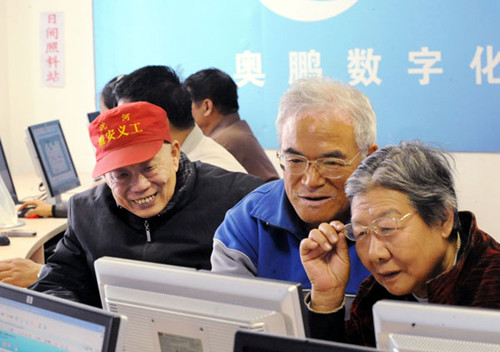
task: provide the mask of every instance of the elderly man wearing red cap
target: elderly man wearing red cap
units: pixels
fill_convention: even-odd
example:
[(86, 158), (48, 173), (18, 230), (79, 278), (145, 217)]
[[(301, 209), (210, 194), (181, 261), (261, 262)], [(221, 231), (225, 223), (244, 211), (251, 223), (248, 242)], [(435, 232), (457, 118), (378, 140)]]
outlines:
[(179, 142), (171, 139), (166, 112), (158, 106), (145, 102), (137, 102), (122, 105), (102, 114), (89, 126), (90, 138), (96, 149), (96, 163), (93, 173), (94, 178), (103, 175), (106, 183), (72, 197), (69, 205), (68, 228), (56, 251), (44, 267), (37, 282), (29, 288), (96, 306), (101, 306), (93, 264), (96, 259), (103, 256), (111, 256), (206, 269), (210, 269), (210, 257), (214, 232), (223, 219), (226, 212), (246, 194), (263, 183), (259, 178), (242, 173), (233, 173), (209, 164), (198, 162), (192, 163), (180, 150)]

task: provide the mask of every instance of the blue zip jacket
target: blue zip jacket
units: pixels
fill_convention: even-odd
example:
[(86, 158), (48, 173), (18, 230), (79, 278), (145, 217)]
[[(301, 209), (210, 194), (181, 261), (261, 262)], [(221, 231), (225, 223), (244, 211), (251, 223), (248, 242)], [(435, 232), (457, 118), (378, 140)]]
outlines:
[[(304, 289), (310, 289), (311, 284), (301, 263), (299, 252), (300, 241), (308, 235), (308, 230), (293, 208), (286, 195), (283, 179), (264, 184), (243, 198), (240, 202), (227, 212), (224, 220), (216, 231), (214, 238), (214, 247), (211, 258), (212, 271), (230, 274), (262, 277), (301, 283)], [(351, 262), (351, 276), (345, 293), (356, 294), (360, 283), (371, 274), (362, 264), (355, 250), (355, 246), (351, 243), (349, 250)]]

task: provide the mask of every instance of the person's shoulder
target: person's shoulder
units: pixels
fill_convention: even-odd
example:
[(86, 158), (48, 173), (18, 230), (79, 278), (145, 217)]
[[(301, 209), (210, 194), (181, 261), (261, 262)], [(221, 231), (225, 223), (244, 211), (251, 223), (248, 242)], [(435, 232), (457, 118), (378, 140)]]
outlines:
[(258, 177), (246, 173), (240, 172), (229, 171), (225, 169), (215, 165), (200, 161), (195, 161), (193, 163), (197, 171), (198, 178), (203, 181), (204, 180), (225, 184), (229, 187), (237, 185), (246, 185), (255, 188), (265, 183), (264, 181)]
[(191, 161), (198, 161), (215, 165), (230, 171), (243, 172), (247, 172), (244, 168), (232, 154), (221, 145), (211, 138), (203, 135), (200, 143), (192, 150), (187, 155)]
[(228, 145), (241, 144), (253, 147), (256, 143), (260, 146), (259, 142), (246, 122), (242, 120), (240, 121), (216, 130), (211, 133), (209, 137), (214, 139), (218, 143), (224, 146)]
[(97, 201), (100, 199), (106, 198), (112, 196), (111, 191), (105, 182), (94, 187), (92, 187), (86, 190), (76, 194), (71, 197), (71, 202), (80, 204), (87, 203), (92, 203)]
[(245, 204), (245, 207), (255, 208), (256, 207), (262, 207), (266, 208), (269, 206), (278, 206), (277, 204), (281, 201), (282, 195), (283, 197), (284, 187), (283, 180), (277, 180), (263, 183), (256, 187), (243, 198), (241, 202)]

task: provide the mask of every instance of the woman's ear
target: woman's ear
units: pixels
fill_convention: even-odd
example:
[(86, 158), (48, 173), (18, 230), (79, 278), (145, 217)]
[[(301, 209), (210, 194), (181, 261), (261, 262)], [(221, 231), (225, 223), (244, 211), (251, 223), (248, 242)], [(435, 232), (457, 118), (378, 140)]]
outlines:
[(441, 231), (443, 238), (448, 238), (451, 234), (453, 228), (454, 220), (454, 214), (453, 207), (449, 206), (446, 211), (447, 219), (443, 220), (440, 226), (441, 227)]

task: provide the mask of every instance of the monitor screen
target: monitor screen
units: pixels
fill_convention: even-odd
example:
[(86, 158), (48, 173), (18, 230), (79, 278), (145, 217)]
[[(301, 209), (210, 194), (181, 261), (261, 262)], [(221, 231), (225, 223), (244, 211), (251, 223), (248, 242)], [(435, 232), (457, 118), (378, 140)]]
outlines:
[(12, 352), (33, 351), (56, 352), (113, 352), (122, 345), (120, 338), (124, 333), (126, 318), (96, 308), (10, 285), (0, 283), (0, 350)]
[(376, 303), (373, 307), (374, 324), (377, 348), (397, 352), (422, 351), (438, 351), (442, 352), (457, 351), (457, 346), (461, 346), (464, 351), (500, 351), (500, 310), (444, 305), (383, 300)]
[(265, 279), (221, 275), (204, 270), (123, 259), (104, 257), (94, 262), (102, 302), (105, 309), (128, 316), (128, 326), (125, 341), (125, 348), (130, 351), (154, 351), (229, 352), (233, 350), (234, 336), (238, 328), (273, 333), (281, 335), (302, 337), (306, 336), (302, 298), (301, 284)]
[(30, 126), (26, 129), (27, 139), (27, 144), (35, 167), (45, 186), (50, 197), (56, 197), (67, 191), (68, 191), (81, 185), (74, 165), (60, 124), (58, 120), (48, 122)]
[(374, 352), (379, 350), (372, 348), (354, 345), (308, 338), (301, 338), (250, 331), (240, 330), (236, 332), (234, 347), (234, 352)]
[(10, 171), (8, 165), (5, 153), (0, 139), (0, 176), (2, 177), (3, 181), (15, 204), (19, 204), (19, 202)]

